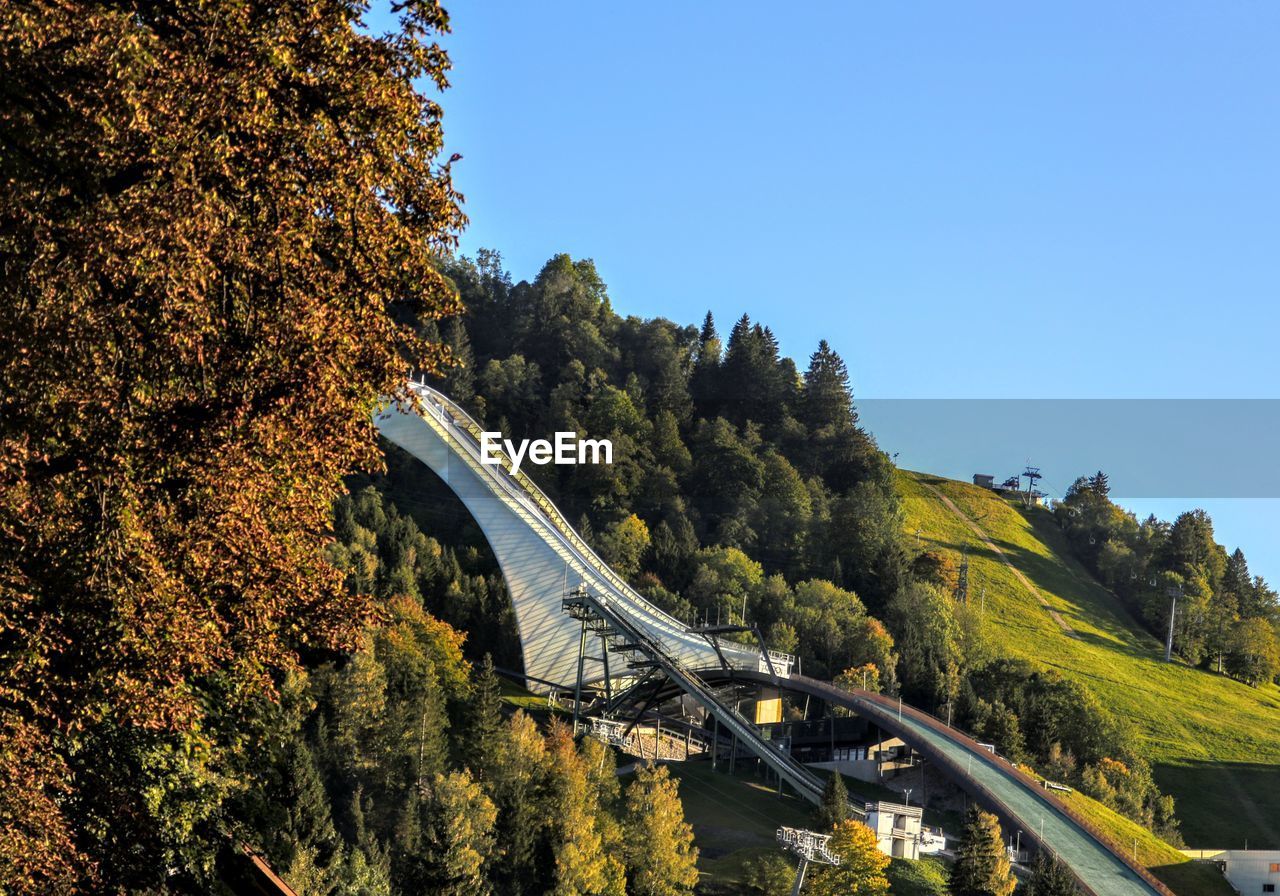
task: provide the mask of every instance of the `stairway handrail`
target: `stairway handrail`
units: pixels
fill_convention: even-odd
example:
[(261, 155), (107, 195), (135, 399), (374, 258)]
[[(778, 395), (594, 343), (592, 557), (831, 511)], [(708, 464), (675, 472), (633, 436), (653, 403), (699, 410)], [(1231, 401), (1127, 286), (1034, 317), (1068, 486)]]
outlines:
[[(521, 493), (532, 500), (536, 508), (561, 536), (565, 538), (596, 575), (603, 578), (626, 598), (651, 615), (660, 626), (679, 636), (688, 635), (688, 626), (650, 602), (611, 569), (568, 523), (550, 498), (523, 472), (513, 472), (510, 459), (503, 450), (494, 453), (500, 462), (498, 466), (523, 490), (513, 495), (518, 497)], [(470, 454), (477, 460), (482, 431), (480, 426), (467, 412), (438, 390), (424, 384), (410, 383), (414, 391), (423, 395), (443, 412), (448, 412), (453, 423), (471, 438), (466, 444)], [(493, 472), (490, 477), (506, 491), (510, 489), (510, 482)], [(733, 645), (732, 649), (757, 658), (759, 653), (743, 645)], [(789, 671), (794, 660), (789, 654), (780, 654)], [(776, 657), (781, 652), (771, 651)], [(482, 468), (492, 466), (481, 463)]]

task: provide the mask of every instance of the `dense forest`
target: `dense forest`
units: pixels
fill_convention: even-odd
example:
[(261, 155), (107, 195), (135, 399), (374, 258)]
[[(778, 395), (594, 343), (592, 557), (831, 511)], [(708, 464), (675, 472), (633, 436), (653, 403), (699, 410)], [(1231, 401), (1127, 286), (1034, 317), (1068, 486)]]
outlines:
[(348, 573), (351, 585), (375, 596), (384, 616), (355, 653), (291, 676), (270, 713), (272, 735), (229, 814), (236, 838), (255, 845), (300, 894), (370, 896), (385, 894), (659, 894), (689, 892), (696, 879), (696, 850), (674, 784), (664, 768), (641, 765), (623, 788), (612, 749), (590, 738), (575, 739), (566, 721), (505, 712), (492, 662), (485, 658), (475, 669), (462, 657), (465, 636), (423, 608), (455, 599), (462, 588), (479, 606), (491, 592), (486, 580), (460, 572), (458, 560), (368, 488), (338, 502), (334, 564)]
[(1054, 511), (1079, 559), (1163, 640), (1173, 613), (1173, 650), (1187, 662), (1230, 675), (1252, 685), (1273, 681), (1280, 672), (1280, 598), (1261, 576), (1251, 576), (1244, 552), (1238, 548), (1229, 554), (1215, 539), (1212, 519), (1201, 509), (1184, 512), (1172, 524), (1152, 516), (1142, 521), (1110, 500), (1110, 483), (1102, 471), (1076, 480)]
[[(615, 442), (613, 465), (527, 467), (602, 555), (653, 600), (681, 618), (744, 622), (759, 626), (773, 647), (799, 654), (807, 672), (881, 690), (953, 719), (1013, 758), (1033, 764), (1177, 841), (1173, 802), (1158, 791), (1131, 731), (1081, 684), (1030, 664), (1002, 659), (967, 606), (955, 599), (955, 562), (943, 552), (917, 549), (905, 533), (891, 463), (859, 424), (846, 365), (824, 340), (802, 367), (782, 355), (768, 327), (743, 315), (723, 340), (710, 313), (698, 327), (617, 315), (593, 263), (557, 255), (532, 282), (513, 282), (495, 252), (481, 252), (476, 260), (454, 258), (444, 268), (460, 291), (466, 312), (426, 334), (447, 344), (456, 363), (435, 382), (483, 421), (513, 438), (541, 437), (560, 429)], [(464, 628), (502, 603), (493, 596), (502, 587), (482, 540), (432, 475), (391, 448), (388, 479), (378, 485), (444, 547), (445, 562), (460, 569), (447, 601), (432, 602), (432, 587), (418, 586), (432, 611)], [(487, 629), (483, 649), (511, 664), (519, 660), (509, 624), (504, 635)]]
[[(464, 216), (447, 157), (438, 92), (449, 86), (448, 13), (432, 0), (391, 4), (377, 34), (362, 3), (42, 3), (0, 4), (0, 219), (0, 851), (0, 890), (15, 893), (220, 893), (228, 861), (254, 849), (306, 894), (682, 894), (694, 887), (696, 853), (675, 785), (664, 770), (639, 766), (623, 777), (609, 748), (574, 736), (553, 711), (519, 712), (500, 697), (499, 668), (520, 666), (506, 591), (486, 545), (458, 503), (430, 473), (375, 440), (369, 410), (384, 396), (407, 400), (406, 369), (432, 378), (494, 428), (518, 438), (567, 429), (614, 441), (613, 465), (530, 469), (610, 563), (676, 616), (757, 624), (774, 646), (802, 656), (806, 672), (903, 695), (1176, 840), (1176, 822), (1125, 726), (1080, 684), (1001, 656), (954, 594), (954, 562), (905, 541), (892, 464), (859, 425), (845, 363), (824, 341), (802, 365), (782, 356), (770, 328), (743, 315), (723, 332), (709, 313), (699, 326), (619, 316), (593, 263), (556, 255), (532, 281), (513, 282), (495, 252), (455, 256)], [(1102, 476), (1078, 483), (1057, 513), (1084, 561), (1157, 630), (1169, 588), (1181, 599), (1175, 645), (1186, 660), (1258, 683), (1276, 675), (1275, 593), (1216, 544), (1204, 514), (1140, 524), (1111, 505)], [(974, 817), (974, 864), (991, 856)]]

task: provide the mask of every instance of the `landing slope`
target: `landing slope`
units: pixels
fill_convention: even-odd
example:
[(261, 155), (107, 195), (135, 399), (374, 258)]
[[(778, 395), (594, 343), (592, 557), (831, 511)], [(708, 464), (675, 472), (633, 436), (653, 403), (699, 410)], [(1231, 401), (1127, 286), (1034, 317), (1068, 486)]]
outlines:
[(1272, 798), (1280, 791), (1280, 690), (1274, 686), (1255, 689), (1216, 674), (1164, 662), (1162, 644), (1143, 629), (1118, 601), (1074, 560), (1050, 512), (1040, 509), (1024, 510), (994, 492), (957, 481), (900, 470), (897, 482), (905, 504), (906, 530), (914, 543), (918, 531), (920, 548), (969, 549), (971, 601), (985, 600), (985, 623), (996, 649), (1058, 670), (1087, 684), (1109, 707), (1135, 723), (1161, 788), (1175, 797), (1185, 839), (1194, 847), (1242, 846), (1280, 848), (1280, 803)]

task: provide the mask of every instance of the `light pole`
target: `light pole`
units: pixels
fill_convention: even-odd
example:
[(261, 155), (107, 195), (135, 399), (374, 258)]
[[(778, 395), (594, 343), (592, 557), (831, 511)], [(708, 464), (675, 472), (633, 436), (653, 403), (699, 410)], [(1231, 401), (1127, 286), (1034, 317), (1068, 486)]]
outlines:
[(914, 792), (909, 788), (904, 790), (905, 798), (905, 804), (908, 808), (910, 805), (910, 801), (909, 803), (911, 793)]
[(1022, 832), (1023, 831), (1019, 830), (1017, 832), (1015, 852), (1015, 861), (1020, 863), (1021, 859), (1020, 840)]

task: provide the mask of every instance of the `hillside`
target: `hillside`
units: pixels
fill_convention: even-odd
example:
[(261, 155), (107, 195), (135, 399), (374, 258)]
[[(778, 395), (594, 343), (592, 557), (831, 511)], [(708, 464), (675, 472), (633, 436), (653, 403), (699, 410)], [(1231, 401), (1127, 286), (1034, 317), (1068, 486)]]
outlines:
[(1074, 561), (1052, 515), (1041, 509), (1026, 510), (993, 492), (969, 484), (901, 470), (896, 483), (903, 498), (906, 531), (911, 543), (960, 552), (968, 547), (970, 600), (985, 603), (984, 625), (996, 650), (1050, 667), (1088, 685), (1115, 713), (1132, 721), (1161, 788), (1175, 797), (1185, 839), (1193, 847), (1280, 847), (1280, 805), (1266, 797), (1280, 789), (1280, 689), (1272, 685), (1255, 689), (1230, 679), (1182, 665), (1163, 663), (1163, 644), (1146, 632), (1115, 598)]

